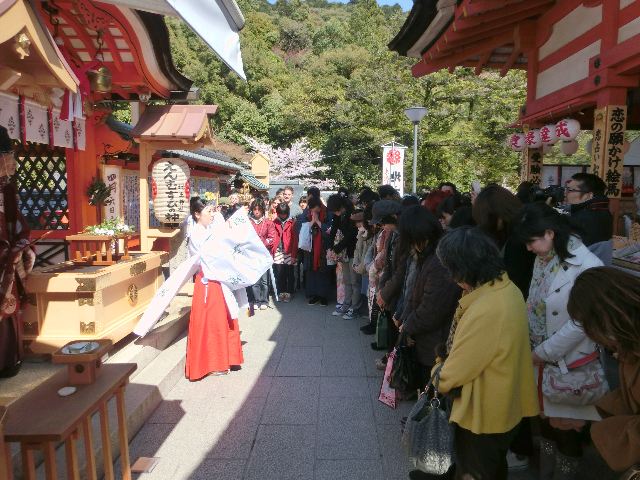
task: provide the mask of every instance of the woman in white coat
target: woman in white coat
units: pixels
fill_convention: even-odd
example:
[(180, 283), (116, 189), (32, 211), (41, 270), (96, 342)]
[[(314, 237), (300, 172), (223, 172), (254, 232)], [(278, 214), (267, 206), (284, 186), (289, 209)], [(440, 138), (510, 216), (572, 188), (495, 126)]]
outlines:
[(568, 375), (568, 366), (593, 361), (597, 362), (598, 348), (595, 342), (587, 337), (583, 329), (571, 319), (567, 311), (568, 298), (576, 278), (585, 270), (602, 265), (601, 261), (583, 245), (579, 237), (572, 235), (569, 219), (544, 203), (536, 203), (525, 206), (516, 225), (516, 232), (519, 237), (536, 256), (527, 304), (532, 352), (532, 359), (538, 380), (542, 414), (541, 431), (540, 479), (575, 479), (582, 454), (582, 431), (589, 420), (600, 420), (595, 406), (589, 402), (571, 401), (561, 395), (557, 395), (551, 400), (543, 386), (550, 372), (560, 372), (560, 377)]

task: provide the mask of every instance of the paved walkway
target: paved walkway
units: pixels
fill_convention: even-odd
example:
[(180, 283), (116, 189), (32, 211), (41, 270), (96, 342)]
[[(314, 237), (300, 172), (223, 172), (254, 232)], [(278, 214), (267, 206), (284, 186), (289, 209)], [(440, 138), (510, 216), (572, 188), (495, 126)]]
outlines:
[(404, 402), (395, 412), (377, 401), (381, 375), (373, 365), (378, 354), (369, 348), (372, 337), (360, 334), (361, 321), (331, 316), (331, 307), (307, 306), (300, 297), (289, 304), (278, 303), (277, 307), (240, 320), (245, 360), (242, 370), (223, 377), (208, 377), (199, 382), (180, 381), (133, 440), (131, 446), (132, 461), (141, 456), (159, 457), (160, 461), (153, 473), (140, 475), (140, 479), (207, 479), (228, 480), (315, 479), (384, 480), (407, 479), (406, 457), (398, 444), (401, 417), (406, 414), (411, 405)]
[[(278, 303), (277, 307), (240, 320), (245, 360), (242, 370), (223, 377), (208, 377), (199, 382), (180, 381), (133, 440), (131, 446), (132, 462), (141, 456), (158, 457), (161, 461), (152, 473), (140, 475), (139, 479), (274, 480), (300, 479), (309, 480), (406, 480), (408, 476), (407, 458), (399, 443), (401, 418), (407, 414), (414, 402), (402, 402), (395, 411), (377, 401), (382, 373), (375, 369), (374, 361), (381, 354), (369, 348), (373, 337), (363, 335), (359, 330), (362, 320), (347, 320), (332, 316), (330, 307), (308, 306), (300, 296), (289, 304)], [(537, 478), (533, 471), (510, 475), (510, 480), (529, 480)], [(605, 480), (606, 476), (601, 475), (587, 477)]]

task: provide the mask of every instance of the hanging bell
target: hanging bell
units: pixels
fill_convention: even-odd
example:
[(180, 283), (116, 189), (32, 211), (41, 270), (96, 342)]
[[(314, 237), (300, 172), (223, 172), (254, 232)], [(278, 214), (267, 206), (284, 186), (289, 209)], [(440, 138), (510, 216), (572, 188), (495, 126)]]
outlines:
[(110, 71), (106, 66), (103, 65), (98, 68), (90, 70), (86, 73), (89, 79), (91, 91), (95, 93), (109, 93), (112, 88), (112, 75)]

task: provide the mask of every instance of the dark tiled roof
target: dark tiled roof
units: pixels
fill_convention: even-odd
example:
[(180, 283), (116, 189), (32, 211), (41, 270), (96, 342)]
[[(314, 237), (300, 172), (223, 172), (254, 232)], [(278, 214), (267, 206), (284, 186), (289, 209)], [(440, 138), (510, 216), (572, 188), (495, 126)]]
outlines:
[(212, 154), (217, 152), (208, 151), (208, 155), (202, 153), (204, 149), (200, 149), (195, 151), (179, 150), (168, 150), (165, 151), (186, 161), (191, 161), (206, 165), (216, 166), (217, 167), (228, 170), (235, 173), (242, 171), (242, 167), (234, 163), (218, 158)]
[(250, 171), (241, 171), (241, 176), (249, 185), (257, 190), (264, 191), (268, 191), (269, 187), (256, 178)]

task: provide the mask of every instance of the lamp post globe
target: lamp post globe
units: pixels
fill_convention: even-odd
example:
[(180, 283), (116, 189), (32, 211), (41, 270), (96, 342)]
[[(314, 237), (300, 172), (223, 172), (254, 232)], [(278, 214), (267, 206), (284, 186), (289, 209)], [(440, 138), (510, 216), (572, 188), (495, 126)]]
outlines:
[(427, 107), (416, 106), (405, 108), (404, 112), (406, 116), (414, 125), (414, 137), (413, 160), (413, 165), (412, 188), (413, 193), (417, 193), (417, 161), (418, 139), (418, 124), (424, 117), (428, 111)]

